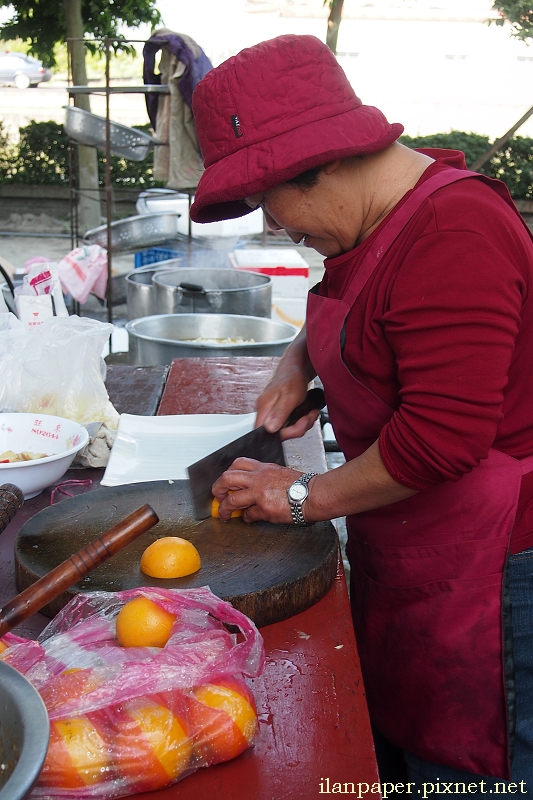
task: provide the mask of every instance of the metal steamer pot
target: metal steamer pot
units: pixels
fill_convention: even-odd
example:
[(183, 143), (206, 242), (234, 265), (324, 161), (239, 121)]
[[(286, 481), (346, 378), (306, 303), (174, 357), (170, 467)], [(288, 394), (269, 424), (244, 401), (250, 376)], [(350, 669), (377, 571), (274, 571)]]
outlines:
[(183, 314), (187, 313), (245, 315), (260, 317), (271, 317), (272, 289), (271, 278), (262, 274), (232, 269), (202, 269), (186, 268), (173, 271), (165, 271), (153, 276), (153, 285), (156, 313), (167, 314)]
[[(158, 309), (156, 306), (153, 279), (156, 274), (166, 268), (152, 264), (141, 268), (138, 268), (127, 274), (125, 280), (126, 285), (127, 315), (128, 320), (154, 315), (158, 313)], [(175, 269), (180, 264), (180, 259), (173, 259), (171, 268)]]
[(125, 326), (129, 336), (129, 364), (134, 365), (169, 365), (174, 358), (197, 357), (281, 356), (298, 331), (295, 326), (260, 317), (224, 314), (172, 314), (151, 316), (127, 322)]
[[(7, 282), (2, 284), (2, 292), (4, 300), (9, 310), (16, 315), (15, 301), (13, 292), (9, 284)], [(23, 284), (22, 278), (18, 279), (11, 279), (14, 289)]]

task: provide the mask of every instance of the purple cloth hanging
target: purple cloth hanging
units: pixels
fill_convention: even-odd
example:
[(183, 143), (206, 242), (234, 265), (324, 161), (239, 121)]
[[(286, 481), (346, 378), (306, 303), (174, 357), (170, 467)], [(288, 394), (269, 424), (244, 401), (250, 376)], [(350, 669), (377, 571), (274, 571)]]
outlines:
[[(211, 62), (199, 46), (200, 54), (197, 58), (181, 36), (177, 34), (167, 34), (152, 37), (145, 44), (143, 51), (143, 78), (144, 84), (161, 85), (161, 75), (155, 73), (155, 58), (160, 49), (167, 47), (185, 66), (185, 70), (178, 80), (178, 86), (184, 102), (190, 107), (192, 102), (192, 94), (195, 87), (205, 74), (213, 68)], [(157, 94), (145, 94), (147, 111), (153, 130), (156, 130), (156, 122), (158, 99)]]

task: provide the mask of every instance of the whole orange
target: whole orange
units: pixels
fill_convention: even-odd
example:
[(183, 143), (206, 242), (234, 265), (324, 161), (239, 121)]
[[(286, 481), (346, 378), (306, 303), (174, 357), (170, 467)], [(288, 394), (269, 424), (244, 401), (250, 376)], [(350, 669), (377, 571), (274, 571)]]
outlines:
[(195, 752), (205, 763), (210, 764), (228, 760), (237, 756), (249, 746), (257, 728), (257, 715), (254, 700), (247, 687), (239, 683), (227, 680), (213, 684), (207, 684), (197, 687), (193, 691), (194, 699), (191, 703), (189, 711), (189, 721)]
[(66, 670), (51, 678), (39, 689), (41, 696), (47, 707), (48, 711), (50, 711), (70, 700), (92, 691), (102, 684), (102, 679), (93, 668), (74, 668)]
[(4, 650), (8, 649), (8, 645), (2, 640), (0, 638), (0, 652), (1, 654)]
[(120, 776), (127, 781), (130, 790), (137, 792), (157, 790), (173, 783), (188, 766), (192, 752), (192, 743), (187, 733), (185, 723), (175, 715), (165, 706), (146, 699), (138, 699), (127, 702), (121, 709), (117, 723), (117, 733), (115, 745), (115, 763)]
[(103, 730), (90, 714), (51, 721), (49, 748), (39, 781), (42, 786), (70, 789), (81, 788), (109, 780), (112, 776), (113, 754), (111, 744)]
[(143, 572), (151, 577), (167, 579), (183, 577), (198, 571), (201, 566), (201, 560), (197, 548), (189, 541), (179, 537), (165, 537), (155, 541), (143, 552), (140, 562), (140, 567)]
[[(211, 510), (211, 516), (215, 518), (219, 518), (219, 511), (220, 501), (214, 497), (212, 501)], [(236, 518), (242, 516), (244, 509), (235, 509), (231, 514), (231, 518)]]
[(141, 595), (126, 603), (120, 610), (116, 619), (116, 631), (118, 643), (123, 647), (164, 647), (170, 637), (172, 629), (176, 616), (168, 612), (146, 597)]

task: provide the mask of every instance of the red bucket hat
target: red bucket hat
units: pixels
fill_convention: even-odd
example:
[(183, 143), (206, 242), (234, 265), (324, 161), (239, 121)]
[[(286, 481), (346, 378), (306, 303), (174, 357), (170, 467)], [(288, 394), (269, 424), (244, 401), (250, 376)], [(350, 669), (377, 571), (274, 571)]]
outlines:
[(242, 216), (251, 211), (242, 198), (265, 191), (310, 169), (344, 157), (373, 153), (382, 150), (397, 140), (403, 131), (403, 125), (390, 123), (377, 108), (364, 105), (356, 95), (332, 52), (316, 37), (304, 35), (284, 35), (244, 50), (209, 72), (198, 84), (193, 94), (193, 110), (197, 134), (205, 168), (198, 185), (189, 216), (196, 222), (210, 222)]

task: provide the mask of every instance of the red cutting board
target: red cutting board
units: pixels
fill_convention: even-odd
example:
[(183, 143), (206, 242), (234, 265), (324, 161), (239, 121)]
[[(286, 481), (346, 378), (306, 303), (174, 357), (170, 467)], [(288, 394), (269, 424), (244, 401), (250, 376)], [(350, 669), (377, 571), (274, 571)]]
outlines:
[[(150, 504), (160, 519), (157, 525), (103, 564), (41, 611), (53, 617), (76, 592), (114, 591), (145, 586), (163, 586), (167, 588), (188, 588), (208, 586), (214, 594), (230, 602), (260, 626), (280, 621), (308, 608), (326, 593), (335, 579), (338, 556), (338, 540), (336, 530), (329, 521), (306, 527), (282, 526), (265, 523), (246, 524), (239, 518), (226, 522), (211, 518), (199, 522), (194, 518), (188, 481), (158, 481), (103, 488), (71, 498), (41, 511), (26, 522), (18, 534), (15, 545), (15, 572), (18, 591), (23, 590), (145, 503)], [(202, 567), (197, 573), (181, 579), (163, 580), (150, 578), (140, 571), (139, 562), (143, 551), (154, 539), (171, 535), (186, 538), (193, 542), (202, 557)]]

